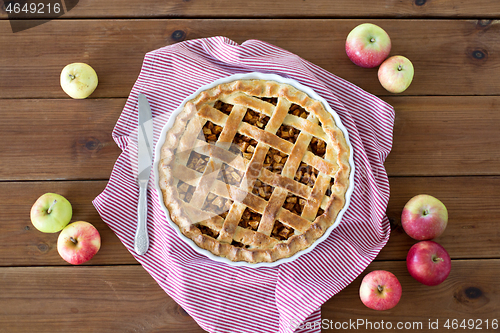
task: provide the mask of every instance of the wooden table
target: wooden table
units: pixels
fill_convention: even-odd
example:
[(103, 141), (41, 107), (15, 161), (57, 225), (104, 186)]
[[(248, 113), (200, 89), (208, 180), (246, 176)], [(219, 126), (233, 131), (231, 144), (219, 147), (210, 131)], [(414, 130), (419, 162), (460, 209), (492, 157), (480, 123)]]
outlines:
[[(5, 12), (0, 13), (0, 200), (3, 211), (0, 220), (0, 332), (201, 332), (200, 328), (146, 273), (99, 217), (91, 202), (105, 187), (113, 165), (120, 152), (111, 137), (111, 132), (139, 72), (145, 52), (187, 39), (223, 35), (239, 43), (249, 39), (261, 39), (291, 51), (378, 96), (393, 105), (396, 111), (393, 149), (386, 162), (391, 188), (391, 197), (387, 212), (393, 227), (390, 241), (365, 273), (377, 269), (389, 270), (397, 275), (403, 285), (403, 296), (397, 307), (385, 312), (371, 311), (358, 298), (359, 278), (322, 307), (322, 317), (333, 325), (359, 319), (405, 325), (422, 323), (421, 332), (429, 331), (428, 324), (439, 320), (440, 331), (450, 331), (443, 324), (472, 319), (484, 331), (496, 331), (491, 324), (494, 319), (500, 320), (500, 96), (500, 22), (500, 4), (493, 0), (466, 1), (324, 0), (252, 1), (230, 0), (158, 0), (126, 1), (80, 0), (77, 6), (59, 18), (24, 31), (13, 33)], [(453, 260), (451, 274), (443, 284), (433, 287), (422, 286), (408, 275), (405, 262), (407, 252), (413, 243), (400, 226), (401, 210), (408, 199), (422, 192), (440, 198), (449, 209), (449, 227), (438, 240), (449, 252)], [(74, 220), (85, 220), (95, 224), (102, 236), (102, 249), (92, 260), (81, 266), (70, 266), (61, 259), (56, 250), (57, 234), (44, 234), (33, 228), (28, 214), (34, 201), (44, 192), (57, 192), (68, 198), (74, 206)], [(391, 95), (379, 85), (376, 69), (363, 69), (352, 64), (345, 54), (344, 43), (348, 32), (358, 24), (370, 21), (383, 27), (392, 38), (392, 55), (401, 54), (412, 60), (416, 73), (411, 87), (401, 95)], [(99, 75), (99, 87), (87, 100), (70, 100), (60, 88), (59, 75), (62, 67), (71, 62), (91, 63)]]

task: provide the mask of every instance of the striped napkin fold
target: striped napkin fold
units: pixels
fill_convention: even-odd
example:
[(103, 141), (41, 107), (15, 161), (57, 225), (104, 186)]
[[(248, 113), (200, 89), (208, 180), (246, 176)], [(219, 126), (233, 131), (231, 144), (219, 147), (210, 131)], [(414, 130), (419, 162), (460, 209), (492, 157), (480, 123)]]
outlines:
[[(141, 71), (112, 134), (122, 152), (115, 164), (106, 188), (93, 202), (102, 219), (115, 233), (127, 248), (165, 291), (205, 330), (211, 332), (260, 332), (321, 332), (321, 305), (352, 282), (372, 261), (387, 242), (390, 234), (390, 225), (385, 213), (389, 197), (389, 183), (383, 164), (391, 149), (395, 111), (390, 105), (356, 86), (285, 50), (258, 40), (249, 40), (240, 45), (224, 37), (214, 37), (187, 41), (164, 47), (146, 54)], [(339, 225), (330, 236), (313, 250), (290, 263), (264, 268), (236, 267), (213, 261), (195, 251), (179, 237), (167, 221), (151, 178), (148, 202), (148, 228), (150, 240), (150, 250), (143, 256), (136, 256), (133, 243), (137, 220), (137, 206), (139, 189), (133, 175), (136, 169), (138, 109), (138, 93), (146, 94), (152, 109), (155, 145), (166, 121), (183, 100), (202, 86), (229, 75), (250, 72), (272, 73), (293, 79), (314, 90), (327, 101), (340, 117), (349, 134), (350, 141), (354, 149), (355, 172), (355, 187), (350, 204)]]

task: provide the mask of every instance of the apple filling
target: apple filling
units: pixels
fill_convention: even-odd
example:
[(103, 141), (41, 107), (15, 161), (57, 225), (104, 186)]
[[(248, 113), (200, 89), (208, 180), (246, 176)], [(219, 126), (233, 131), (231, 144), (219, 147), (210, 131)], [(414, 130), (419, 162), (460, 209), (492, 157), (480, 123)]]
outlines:
[(304, 207), (306, 203), (306, 199), (301, 198), (294, 195), (290, 193), (289, 192), (284, 203), (283, 207), (293, 213), (299, 216), (301, 215)]
[[(202, 208), (203, 211), (207, 211), (216, 214), (225, 220), (231, 207), (233, 203), (233, 200), (223, 198), (216, 195), (212, 193), (209, 193)], [(201, 233), (214, 238), (218, 238), (219, 232), (208, 227), (202, 225), (198, 225), (199, 230), (200, 229)]]
[(297, 181), (310, 187), (313, 187), (316, 181), (319, 171), (313, 167), (306, 164), (307, 163), (301, 162), (297, 171), (294, 178)]
[(332, 193), (331, 189), (333, 186), (335, 182), (335, 179), (333, 178), (331, 178), (329, 186), (325, 194), (327, 196), (331, 196)]
[(252, 157), (258, 143), (257, 141), (247, 136), (237, 133), (234, 138), (231, 146), (229, 150), (234, 153), (236, 154), (240, 153), (246, 159), (250, 161)]
[(288, 158), (288, 155), (276, 149), (272, 148), (271, 147), (268, 151), (264, 160), (263, 167), (269, 170), (278, 174), (281, 174), (283, 168)]
[(189, 158), (187, 163), (187, 167), (201, 173), (203, 173), (209, 161), (209, 157), (207, 156), (202, 155), (194, 151), (192, 151)]
[(324, 210), (321, 208), (319, 208), (317, 213), (316, 216), (317, 217), (323, 214), (324, 214)]
[(237, 170), (230, 166), (224, 163), (223, 163), (217, 177), (217, 179), (227, 184), (235, 186), (239, 186), (240, 183), (242, 178), (242, 174)]
[[(327, 196), (331, 196), (332, 192), (331, 189), (333, 186), (335, 182), (334, 178), (331, 178), (329, 186), (326, 191), (325, 194)], [(316, 216), (317, 217), (323, 214), (324, 214), (324, 210), (321, 208), (319, 208), (317, 213)]]
[(177, 189), (179, 196), (180, 199), (188, 203), (190, 202), (195, 191), (195, 187), (191, 186), (190, 185), (179, 180), (178, 184), (177, 185)]
[(247, 207), (243, 213), (238, 225), (239, 226), (243, 228), (250, 229), (255, 231), (257, 230), (261, 220), (262, 215), (258, 213)]
[(203, 127), (198, 137), (198, 139), (203, 140), (209, 143), (215, 143), (218, 139), (223, 129), (222, 127), (215, 124), (209, 121), (207, 121)]
[(247, 109), (247, 111), (243, 119), (243, 122), (245, 122), (249, 124), (257, 127), (261, 129), (264, 129), (268, 122), (270, 118), (266, 115), (255, 111), (251, 109)]
[(289, 109), (288, 113), (296, 116), (302, 118), (306, 119), (309, 115), (309, 112), (307, 111), (302, 107), (296, 104), (292, 104)]
[(291, 237), (294, 233), (294, 229), (286, 226), (282, 223), (276, 220), (271, 234), (272, 238), (273, 237), (280, 240), (286, 240)]
[(313, 153), (314, 154), (322, 158), (324, 158), (326, 151), (326, 142), (322, 140), (315, 137), (313, 137), (307, 149)]
[(294, 144), (295, 144), (296, 141), (299, 134), (300, 134), (300, 130), (297, 129), (291, 126), (285, 125), (281, 125), (277, 132), (277, 136)]
[(218, 237), (219, 234), (220, 233), (206, 226), (200, 225), (196, 226), (199, 228), (202, 234), (209, 236), (215, 239)]
[(225, 103), (219, 100), (214, 103), (214, 108), (217, 109), (227, 115), (228, 115), (231, 113), (233, 106), (233, 105)]
[(276, 106), (278, 102), (278, 98), (274, 97), (260, 97), (262, 98), (258, 98), (264, 101), (274, 105), (275, 106)]
[(209, 193), (202, 208), (203, 211), (208, 211), (216, 214), (224, 218), (227, 216), (227, 213), (230, 209), (233, 203), (233, 201), (216, 195), (212, 193)]
[(231, 243), (232, 246), (243, 248), (249, 248), (249, 245), (246, 245), (240, 242), (238, 242), (234, 240)]
[(274, 189), (274, 187), (270, 185), (264, 183), (257, 179), (254, 184), (254, 186), (252, 190), (252, 193), (266, 200), (269, 200), (271, 196)]

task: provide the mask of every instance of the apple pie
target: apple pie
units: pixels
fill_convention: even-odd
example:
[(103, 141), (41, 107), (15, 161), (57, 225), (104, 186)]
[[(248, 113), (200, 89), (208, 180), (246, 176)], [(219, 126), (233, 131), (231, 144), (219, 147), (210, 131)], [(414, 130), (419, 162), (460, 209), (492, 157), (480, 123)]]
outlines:
[(199, 247), (221, 257), (251, 263), (270, 262), (289, 257), (309, 247), (333, 225), (339, 212), (345, 206), (351, 168), (349, 162), (350, 150), (343, 133), (323, 104), (290, 85), (268, 80), (237, 80), (203, 91), (186, 103), (175, 119), (162, 144), (159, 167), (159, 184), (165, 205), (173, 222), (178, 226), (181, 232)]

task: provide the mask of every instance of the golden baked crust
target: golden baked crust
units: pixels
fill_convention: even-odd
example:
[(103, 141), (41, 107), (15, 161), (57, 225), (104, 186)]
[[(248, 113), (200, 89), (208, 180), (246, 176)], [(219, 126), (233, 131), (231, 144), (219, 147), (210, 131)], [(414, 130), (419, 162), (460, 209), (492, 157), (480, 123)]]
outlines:
[(349, 149), (342, 131), (337, 127), (332, 116), (319, 101), (312, 99), (306, 94), (289, 85), (267, 80), (238, 80), (223, 84), (202, 92), (193, 99), (187, 102), (168, 131), (162, 147), (159, 166), (159, 183), (165, 204), (173, 221), (184, 235), (193, 240), (196, 245), (218, 256), (251, 263), (270, 262), (289, 257), (313, 244), (334, 223), (339, 212), (345, 206), (345, 195), (349, 185)]

